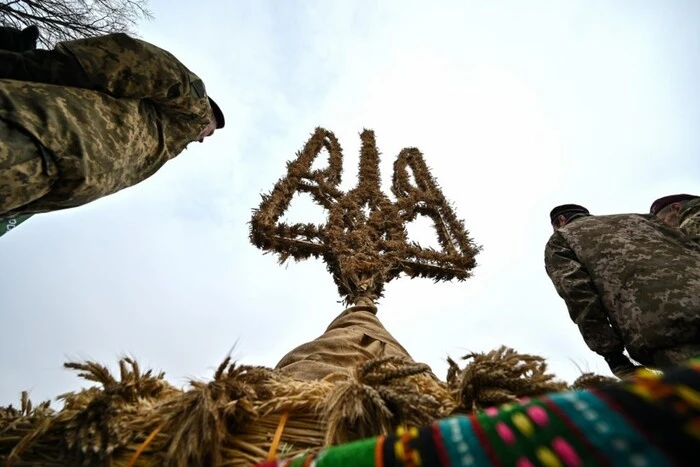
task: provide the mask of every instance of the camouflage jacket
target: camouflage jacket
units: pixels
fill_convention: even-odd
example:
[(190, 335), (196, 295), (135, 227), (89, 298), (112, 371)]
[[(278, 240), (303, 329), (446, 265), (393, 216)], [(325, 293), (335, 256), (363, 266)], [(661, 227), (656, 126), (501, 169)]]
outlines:
[(123, 34), (113, 34), (104, 36), (60, 43), (52, 50), (38, 50), (21, 53), (0, 51), (0, 119), (21, 128), (52, 153), (60, 179), (49, 194), (22, 209), (23, 212), (38, 212), (80, 205), (138, 183), (155, 173), (163, 164), (183, 151), (188, 144), (195, 140), (210, 120), (211, 110), (202, 81), (167, 51)]
[(631, 357), (647, 366), (654, 352), (686, 343), (700, 343), (700, 248), (679, 231), (648, 215), (624, 214), (604, 216), (590, 216), (578, 219), (557, 230), (550, 238), (545, 248), (545, 268), (558, 293), (565, 301), (571, 318), (578, 326), (583, 337), (590, 349), (602, 355), (609, 353), (620, 353), (626, 347)]
[(679, 214), (679, 226), (682, 232), (691, 238), (695, 242), (700, 245), (700, 198), (694, 199), (685, 204)]

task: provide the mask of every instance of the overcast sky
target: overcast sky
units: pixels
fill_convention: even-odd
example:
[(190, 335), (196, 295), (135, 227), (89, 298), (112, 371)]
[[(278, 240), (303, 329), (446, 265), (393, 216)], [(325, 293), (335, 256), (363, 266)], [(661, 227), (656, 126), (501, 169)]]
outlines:
[[(554, 373), (571, 382), (583, 369), (609, 374), (605, 361), (587, 349), (544, 270), (543, 248), (551, 232), (547, 214), (554, 205), (571, 202), (584, 204), (594, 213), (646, 212), (655, 197), (678, 192), (700, 193), (700, 86), (700, 3), (696, 1), (541, 2), (391, 1), (198, 1), (150, 0), (155, 19), (140, 26), (141, 37), (171, 52), (200, 76), (226, 113), (227, 127), (202, 144), (194, 144), (146, 182), (84, 207), (34, 217), (0, 239), (0, 307), (3, 336), (0, 340), (0, 406), (16, 402), (25, 388), (37, 402), (80, 387), (81, 382), (61, 364), (70, 359), (93, 359), (114, 368), (120, 355), (134, 355), (143, 366), (165, 371), (172, 383), (183, 386), (190, 377), (207, 378), (235, 344), (233, 356), (241, 362), (273, 366), (291, 348), (319, 335), (342, 309), (332, 280), (319, 260), (281, 266), (248, 243), (248, 221), (263, 192), (268, 192), (317, 125), (335, 132), (345, 150), (344, 188), (355, 183), (361, 129), (374, 129), (382, 156), (383, 177), (388, 178), (395, 157), (403, 147), (418, 146), (447, 197), (483, 250), (472, 280), (435, 285), (429, 280), (402, 278), (389, 284), (378, 308), (382, 322), (418, 361), (426, 362), (444, 379), (447, 358), (505, 345), (546, 357)], [(322, 213), (300, 201), (287, 218), (292, 221), (318, 221)], [(427, 222), (420, 222), (408, 231), (424, 245), (435, 244)]]

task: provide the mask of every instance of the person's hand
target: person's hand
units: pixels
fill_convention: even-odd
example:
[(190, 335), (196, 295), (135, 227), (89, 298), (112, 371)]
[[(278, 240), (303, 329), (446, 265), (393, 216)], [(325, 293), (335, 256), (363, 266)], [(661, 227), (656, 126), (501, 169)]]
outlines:
[(623, 379), (634, 374), (635, 371), (642, 367), (632, 363), (630, 359), (621, 353), (619, 354), (613, 354), (605, 355), (604, 357), (614, 375), (619, 378)]

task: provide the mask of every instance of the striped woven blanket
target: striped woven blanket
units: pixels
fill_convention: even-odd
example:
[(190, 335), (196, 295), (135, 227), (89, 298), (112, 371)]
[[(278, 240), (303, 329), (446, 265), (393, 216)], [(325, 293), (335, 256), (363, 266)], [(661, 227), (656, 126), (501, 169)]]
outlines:
[(558, 393), (490, 409), (477, 415), (451, 417), (419, 429), (400, 429), (393, 435), (377, 437), (332, 447), (305, 456), (259, 464), (259, 467), (314, 467), (447, 466), (515, 466), (519, 467), (634, 466), (700, 465), (700, 357), (663, 375), (644, 370), (627, 380), (601, 388)]

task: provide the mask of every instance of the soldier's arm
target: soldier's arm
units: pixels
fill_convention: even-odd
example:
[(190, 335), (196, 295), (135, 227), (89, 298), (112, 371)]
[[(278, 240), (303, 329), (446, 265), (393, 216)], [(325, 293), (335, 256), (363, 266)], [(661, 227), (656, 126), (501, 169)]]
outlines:
[(36, 50), (19, 53), (0, 51), (0, 79), (13, 79), (84, 88), (103, 92), (118, 98), (150, 99), (166, 112), (195, 115), (200, 117), (211, 112), (203, 82), (170, 53), (151, 44), (120, 33), (59, 43), (54, 50)]
[(70, 55), (53, 50), (43, 50), (39, 49), (22, 52), (0, 50), (0, 79), (7, 79), (75, 87), (90, 89), (95, 89), (95, 85), (89, 81), (87, 76), (75, 58)]
[(698, 244), (700, 244), (700, 199), (694, 199), (685, 204), (679, 214), (680, 230)]
[(585, 342), (591, 350), (601, 355), (622, 354), (625, 345), (609, 323), (607, 314), (596, 288), (586, 269), (578, 259), (560, 232), (555, 232), (548, 242), (545, 252), (545, 264), (546, 270), (557, 292), (565, 302), (572, 320), (576, 323)]
[(74, 56), (80, 64), (89, 80), (106, 92), (116, 97), (143, 99), (151, 99), (157, 101), (167, 101), (184, 96), (197, 98), (204, 97), (205, 91), (203, 82), (172, 54), (156, 46), (121, 33), (116, 33), (103, 36), (63, 42), (57, 45), (56, 50)]

